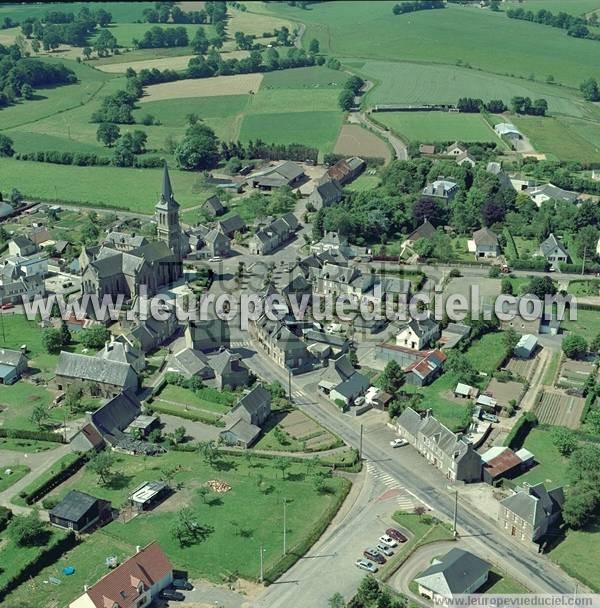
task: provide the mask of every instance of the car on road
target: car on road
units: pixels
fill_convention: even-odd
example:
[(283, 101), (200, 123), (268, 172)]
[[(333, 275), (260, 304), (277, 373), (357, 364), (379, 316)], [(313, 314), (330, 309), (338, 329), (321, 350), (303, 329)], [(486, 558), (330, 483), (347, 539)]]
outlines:
[(481, 412), (481, 419), (487, 421), (497, 423), (499, 422), (499, 418), (496, 415), (485, 412)]
[(193, 586), (188, 580), (180, 579), (173, 579), (173, 581), (172, 585), (174, 589), (181, 590), (193, 590)]
[(364, 557), (371, 561), (375, 562), (379, 564), (385, 564), (386, 560), (382, 553), (380, 553), (377, 549), (371, 548), (367, 548), (363, 553)]
[(14, 308), (14, 304), (9, 302), (2, 305), (0, 307), (1, 310), (8, 310)]
[(403, 543), (407, 541), (408, 540), (406, 536), (401, 532), (398, 530), (394, 528), (390, 528), (386, 529), (386, 534), (390, 537), (398, 542)]
[(408, 444), (408, 443), (405, 439), (399, 438), (398, 438), (391, 440), (389, 443), (392, 448), (395, 448), (402, 447)]
[(377, 550), (382, 553), (387, 557), (390, 557), (394, 555), (394, 551), (389, 547), (381, 543), (378, 543), (376, 547)]
[(222, 258), (219, 256), (215, 256), (208, 259), (209, 264), (211, 262), (218, 262), (222, 261)]
[(172, 589), (165, 589), (159, 594), (162, 599), (173, 601), (184, 601), (185, 597), (182, 593), (176, 590)]
[(371, 573), (375, 573), (378, 571), (378, 567), (372, 562), (366, 559), (360, 559), (355, 562), (357, 567), (363, 570), (367, 571)]
[(390, 536), (386, 534), (383, 535), (378, 538), (379, 542), (389, 547), (393, 548), (397, 546), (398, 544), (399, 543)]

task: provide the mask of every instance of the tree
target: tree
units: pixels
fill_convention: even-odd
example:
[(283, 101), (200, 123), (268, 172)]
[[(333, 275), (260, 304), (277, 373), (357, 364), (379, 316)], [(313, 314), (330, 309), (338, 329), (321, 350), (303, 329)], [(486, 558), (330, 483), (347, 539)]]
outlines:
[(189, 126), (182, 141), (175, 147), (174, 154), (178, 167), (185, 170), (199, 170), (210, 169), (214, 167), (218, 159), (218, 149), (217, 145), (218, 141), (214, 131), (204, 124), (199, 123)]
[(576, 254), (581, 258), (588, 260), (594, 256), (596, 251), (596, 246), (598, 242), (598, 229), (592, 225), (586, 225), (578, 230), (574, 240)]
[(351, 110), (354, 105), (354, 94), (351, 90), (347, 89), (343, 89), (340, 93), (338, 98), (338, 102), (340, 107), (343, 111), (347, 111)]
[(175, 428), (173, 432), (173, 438), (175, 443), (178, 444), (184, 443), (187, 435), (186, 430), (184, 426), (180, 426), (180, 427)]
[(453, 350), (449, 351), (445, 366), (446, 370), (456, 376), (459, 382), (460, 381), (471, 385), (476, 383), (478, 376), (477, 369), (476, 371), (464, 354), (458, 351)]
[(58, 354), (62, 350), (63, 344), (62, 336), (60, 330), (53, 328), (49, 328), (43, 331), (42, 338), (42, 343), (47, 352), (51, 354)]
[(580, 84), (580, 89), (582, 93), (584, 98), (589, 101), (600, 101), (600, 88), (597, 82), (594, 78), (590, 78)]
[(66, 345), (70, 344), (72, 340), (72, 337), (69, 329), (65, 321), (63, 320), (62, 319), (60, 329), (62, 342), (63, 346)]
[(566, 497), (563, 507), (562, 514), (564, 522), (572, 529), (578, 529), (584, 527), (593, 516), (598, 504), (598, 490), (587, 485), (578, 486), (572, 487)]
[(39, 40), (35, 39), (34, 38), (31, 42), (31, 47), (33, 52), (38, 54), (41, 48), (41, 44)]
[(512, 352), (516, 346), (519, 341), (519, 336), (516, 331), (512, 328), (508, 328), (504, 333), (502, 339), (507, 352)]
[(577, 439), (575, 435), (571, 430), (564, 427), (554, 427), (552, 431), (552, 441), (555, 446), (563, 456), (570, 456), (577, 447)]
[(33, 97), (33, 89), (30, 84), (26, 83), (22, 85), (21, 90), (21, 96), (25, 99), (30, 101)]
[(380, 593), (380, 589), (378, 581), (372, 575), (367, 575), (361, 582), (357, 591), (357, 597), (363, 606), (372, 606), (377, 600)]
[(64, 405), (70, 412), (75, 413), (82, 409), (81, 401), (84, 393), (82, 384), (73, 383), (68, 385), (65, 391)]
[(96, 51), (99, 57), (103, 57), (114, 51), (118, 45), (117, 41), (114, 35), (108, 30), (104, 28), (99, 34), (96, 38), (93, 49)]
[(198, 497), (199, 495), (201, 499), (203, 503), (203, 504), (207, 504), (207, 498), (211, 491), (207, 486), (201, 486), (197, 491)]
[(88, 461), (87, 466), (91, 472), (96, 474), (103, 485), (106, 485), (112, 476), (112, 471), (115, 461), (113, 454), (110, 452), (104, 451), (96, 454)]
[(14, 154), (13, 144), (13, 140), (9, 137), (0, 133), (0, 157), (12, 157)]
[(318, 54), (320, 51), (320, 45), (318, 40), (314, 38), (310, 40), (309, 47), (309, 53), (315, 55), (313, 54)]
[(597, 334), (592, 340), (590, 344), (590, 351), (597, 354), (600, 354), (600, 334)]
[(346, 608), (346, 603), (342, 595), (338, 592), (331, 596), (328, 600), (328, 608)]
[(48, 408), (44, 404), (39, 404), (34, 407), (30, 417), (30, 421), (36, 425), (38, 429), (42, 429), (49, 417)]
[(9, 202), (15, 209), (22, 205), (23, 201), (23, 196), (21, 192), (16, 188), (12, 188), (9, 197)]
[(507, 295), (513, 295), (514, 289), (513, 290), (513, 285), (511, 279), (507, 277), (506, 277), (502, 279), (501, 284), (501, 293)]
[(282, 473), (282, 479), (285, 479), (287, 469), (289, 468), (291, 463), (290, 463), (289, 459), (288, 459), (284, 457), (280, 457), (276, 459), (275, 458), (274, 464), (275, 468), (279, 469)]
[(585, 421), (592, 429), (595, 434), (600, 434), (600, 408), (595, 408), (590, 411), (586, 417)]
[(197, 519), (195, 514), (191, 508), (187, 507), (180, 510), (177, 521), (171, 526), (171, 535), (178, 539), (181, 548), (183, 548), (197, 544), (206, 539), (213, 530), (211, 526), (202, 526)]
[(570, 334), (564, 338), (562, 344), (562, 349), (566, 356), (571, 359), (580, 359), (587, 353), (588, 347), (586, 340), (583, 337), (576, 334)]
[(17, 546), (26, 547), (39, 546), (44, 545), (47, 541), (49, 534), (46, 524), (39, 519), (37, 511), (33, 511), (26, 515), (17, 515), (12, 518), (7, 531), (9, 537)]
[(94, 325), (82, 332), (81, 342), (85, 348), (92, 349), (99, 349), (103, 347), (107, 341), (109, 341), (111, 336), (110, 332), (104, 325)]
[(204, 461), (212, 467), (218, 455), (218, 449), (212, 441), (205, 441), (203, 442), (198, 442), (196, 447), (198, 452), (201, 456)]
[(112, 147), (113, 144), (119, 139), (120, 135), (120, 130), (118, 125), (110, 123), (101, 123), (98, 127), (96, 134), (96, 139), (108, 147)]
[(404, 372), (398, 363), (394, 360), (390, 360), (386, 365), (380, 379), (381, 386), (383, 390), (393, 395), (395, 394), (404, 383)]
[(552, 296), (556, 294), (557, 289), (551, 277), (546, 275), (542, 277), (532, 277), (527, 287), (526, 293), (537, 296), (540, 300), (544, 300), (545, 296), (548, 295)]

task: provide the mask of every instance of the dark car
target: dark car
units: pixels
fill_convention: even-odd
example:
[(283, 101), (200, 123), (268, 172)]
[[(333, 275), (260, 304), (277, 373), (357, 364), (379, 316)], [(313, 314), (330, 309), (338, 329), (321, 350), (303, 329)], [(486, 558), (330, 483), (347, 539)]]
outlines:
[(174, 601), (181, 601), (185, 600), (185, 596), (180, 592), (173, 589), (165, 589), (160, 593), (160, 597), (167, 600)]
[(188, 581), (183, 579), (173, 579), (173, 581), (172, 585), (174, 589), (185, 590), (191, 590), (193, 589), (193, 585)]
[(376, 549), (369, 548), (363, 551), (363, 555), (368, 559), (379, 564), (384, 564), (386, 561), (385, 557)]
[(386, 534), (395, 540), (400, 543), (404, 543), (408, 540), (407, 537), (398, 530), (394, 528), (389, 528), (386, 530)]

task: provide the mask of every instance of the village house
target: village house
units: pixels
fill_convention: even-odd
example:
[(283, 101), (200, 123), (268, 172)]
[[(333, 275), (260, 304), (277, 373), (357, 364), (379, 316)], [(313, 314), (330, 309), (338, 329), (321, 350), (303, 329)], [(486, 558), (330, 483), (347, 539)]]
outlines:
[(22, 235), (15, 235), (8, 243), (8, 251), (10, 256), (26, 257), (35, 254), (37, 251), (37, 245), (26, 236)]
[(362, 374), (356, 371), (347, 355), (343, 354), (336, 359), (329, 359), (328, 366), (322, 373), (317, 387), (334, 402), (341, 402), (345, 405), (349, 405), (366, 392), (370, 385), (369, 379)]
[(498, 238), (496, 234), (488, 228), (485, 227), (473, 232), (472, 240), (468, 244), (469, 251), (475, 254), (475, 258), (495, 258), (499, 256), (501, 252)]
[(550, 183), (539, 186), (530, 188), (526, 192), (533, 202), (539, 207), (545, 202), (552, 199), (574, 204), (578, 202), (580, 196), (577, 192), (567, 191)]
[(440, 337), (440, 327), (439, 323), (430, 317), (422, 320), (412, 319), (399, 328), (396, 338), (396, 345), (405, 347), (414, 350), (421, 351), (434, 343)]
[(270, 253), (291, 239), (299, 227), (298, 219), (291, 213), (287, 213), (259, 230), (249, 239), (248, 245), (250, 254), (257, 255), (265, 255)]
[(132, 344), (127, 337), (122, 335), (117, 340), (112, 334), (110, 340), (105, 345), (97, 354), (97, 356), (104, 359), (129, 364), (139, 375), (146, 367), (146, 360), (143, 352)]
[(185, 339), (181, 338), (173, 346), (166, 365), (166, 371), (181, 375), (187, 379), (198, 377), (204, 380), (214, 378), (215, 374), (212, 368), (209, 364), (208, 359), (205, 354), (200, 351), (195, 350), (186, 346)]
[(476, 592), (487, 582), (491, 568), (490, 564), (472, 553), (458, 548), (453, 548), (446, 554), (433, 560), (431, 564), (416, 577), (415, 581), (418, 586), (418, 594), (432, 601), (435, 605), (447, 605), (456, 595), (471, 594)]
[(148, 244), (148, 240), (142, 235), (129, 234), (123, 232), (113, 231), (108, 233), (103, 243), (110, 246), (118, 251), (131, 251)]
[(345, 159), (341, 159), (328, 169), (326, 175), (328, 179), (334, 180), (342, 186), (346, 185), (356, 179), (366, 168), (366, 164), (364, 160), (358, 157), (354, 156)]
[(424, 358), (409, 365), (405, 370), (405, 380), (407, 384), (413, 385), (421, 387), (429, 385), (443, 373), (443, 366), (447, 356), (440, 350), (436, 349), (427, 354)]
[(491, 485), (496, 485), (502, 479), (511, 479), (523, 473), (534, 464), (534, 459), (533, 454), (526, 449), (522, 448), (516, 452), (507, 447), (501, 446), (492, 446), (482, 456), (483, 466), (482, 475), (483, 481)]
[(48, 256), (43, 253), (38, 253), (27, 257), (23, 257), (18, 255), (10, 256), (4, 258), (1, 272), (4, 279), (12, 280), (21, 277), (29, 278), (34, 277), (39, 277), (43, 278), (47, 276), (48, 272)]
[(337, 203), (342, 200), (342, 189), (336, 181), (329, 179), (317, 185), (316, 185), (307, 200), (307, 204), (310, 204), (317, 210), (331, 205)]
[(217, 227), (228, 237), (232, 238), (238, 233), (242, 233), (246, 232), (248, 228), (246, 223), (239, 214), (234, 214), (226, 218), (219, 220)]
[(177, 318), (175, 314), (165, 316), (167, 317), (163, 320), (150, 316), (145, 320), (130, 326), (126, 326), (124, 336), (120, 336), (115, 339), (118, 341), (128, 341), (133, 345), (140, 349), (143, 353), (147, 353), (156, 349), (172, 337), (178, 329)]
[(550, 532), (557, 529), (561, 519), (562, 506), (564, 501), (564, 491), (559, 487), (548, 491), (542, 482), (536, 485), (519, 488), (511, 495), (500, 501), (498, 516), (500, 528), (513, 537), (525, 543), (541, 544)]
[(218, 226), (208, 232), (203, 238), (204, 244), (203, 250), (207, 256), (214, 257), (227, 257), (231, 255), (231, 240)]
[(436, 180), (426, 185), (422, 192), (422, 199), (431, 200), (441, 202), (448, 204), (452, 201), (458, 192), (458, 184), (450, 178), (439, 176)]
[(261, 428), (265, 423), (271, 412), (271, 395), (269, 391), (259, 385), (242, 397), (225, 417), (226, 428), (220, 433), (220, 437), (229, 445), (238, 445), (245, 448), (250, 447), (257, 439), (261, 432)]
[(436, 232), (435, 227), (425, 218), (422, 224), (416, 229), (406, 237), (402, 244), (402, 248), (413, 247), (415, 243), (424, 238), (428, 239), (432, 237)]
[(470, 153), (465, 152), (454, 157), (456, 162), (460, 167), (467, 164), (471, 167), (475, 166), (477, 161)]
[(222, 203), (217, 195), (213, 195), (208, 198), (205, 201), (201, 206), (200, 211), (206, 216), (210, 218), (215, 218), (220, 216), (224, 214), (226, 210)]
[(0, 348), (0, 384), (9, 385), (14, 384), (28, 368), (28, 362), (26, 357), (22, 350), (15, 350)]
[(250, 373), (248, 368), (243, 362), (239, 353), (233, 353), (226, 349), (224, 350), (210, 358), (209, 363), (214, 371), (217, 387), (221, 390), (233, 390), (239, 387), (246, 386), (250, 383)]
[(220, 319), (207, 319), (205, 320), (189, 321), (184, 332), (187, 347), (206, 353), (218, 350), (223, 347), (226, 348), (230, 346), (230, 330), (227, 322)]
[(81, 596), (69, 604), (69, 608), (144, 608), (150, 605), (159, 595), (161, 591), (172, 584), (173, 578), (173, 567), (157, 542), (154, 542), (143, 548), (138, 548), (136, 554), (111, 571), (93, 585), (87, 588)]
[(72, 384), (80, 385), (87, 393), (93, 396), (99, 395), (107, 397), (111, 397), (128, 390), (137, 391), (139, 382), (137, 374), (131, 365), (122, 362), (109, 360), (99, 357), (61, 351), (57, 364), (53, 382), (58, 390), (64, 390)]
[(460, 433), (454, 433), (432, 416), (429, 409), (423, 416), (408, 406), (397, 419), (397, 430), (400, 436), (405, 439), (432, 464), (436, 467), (451, 481), (476, 482), (481, 481), (482, 469), (482, 463), (480, 455), (474, 450), (473, 445), (465, 440)]
[(561, 241), (558, 240), (552, 232), (540, 245), (539, 255), (544, 257), (553, 268), (556, 263), (567, 263), (570, 257), (569, 253)]

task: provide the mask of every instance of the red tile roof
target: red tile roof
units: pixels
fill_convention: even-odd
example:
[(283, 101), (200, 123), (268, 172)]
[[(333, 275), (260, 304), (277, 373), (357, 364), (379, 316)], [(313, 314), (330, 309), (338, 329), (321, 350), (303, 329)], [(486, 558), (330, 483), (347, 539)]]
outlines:
[(160, 547), (158, 543), (153, 542), (105, 576), (87, 590), (87, 595), (97, 608), (114, 608), (115, 604), (119, 608), (129, 608), (135, 606), (140, 594), (137, 587), (141, 581), (144, 585), (145, 590), (163, 579), (174, 569)]

